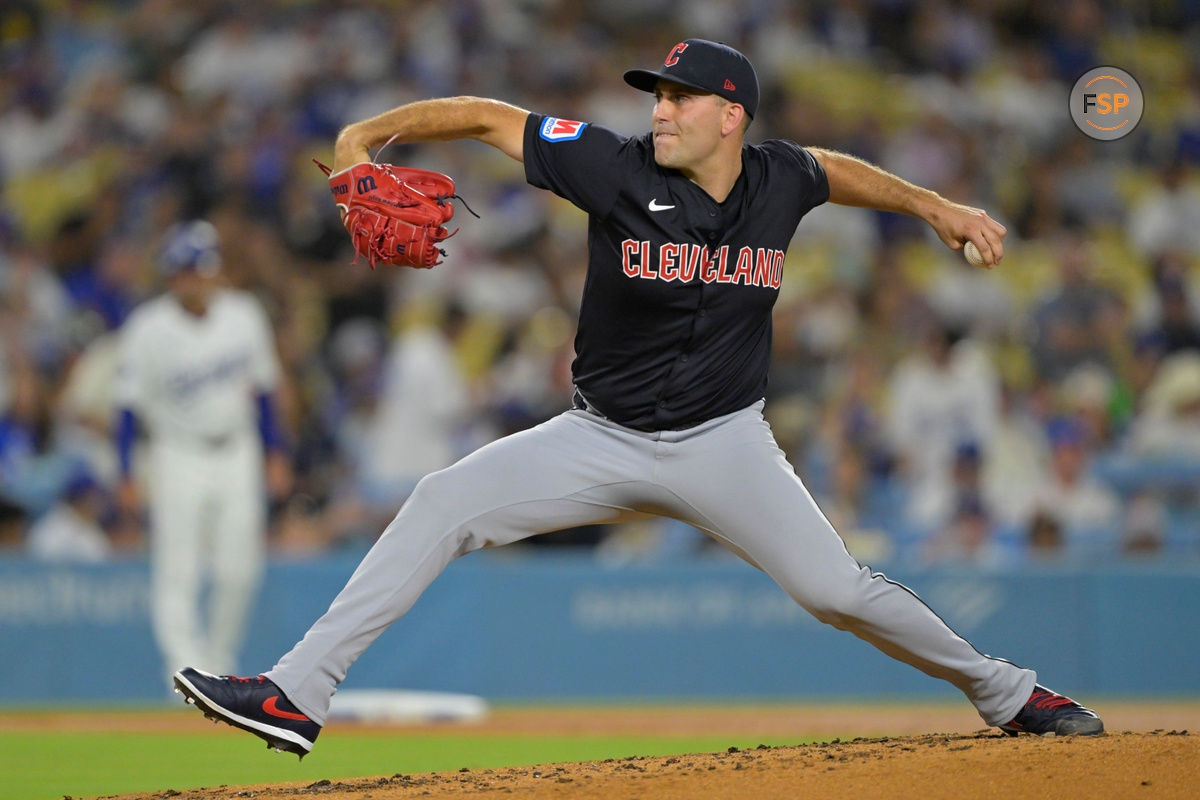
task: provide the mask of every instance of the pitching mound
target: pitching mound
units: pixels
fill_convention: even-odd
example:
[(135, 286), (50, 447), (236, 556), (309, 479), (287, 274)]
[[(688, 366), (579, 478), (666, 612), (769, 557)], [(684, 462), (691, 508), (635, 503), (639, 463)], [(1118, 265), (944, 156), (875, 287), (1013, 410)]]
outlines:
[(1096, 737), (1008, 737), (990, 730), (986, 732), (853, 740), (789, 747), (765, 747), (712, 754), (623, 759), (502, 769), (463, 770), (448, 773), (383, 776), (359, 779), (265, 786), (224, 787), (128, 796), (119, 800), (218, 800), (248, 798), (279, 800), (315, 796), (332, 800), (376, 800), (515, 797), (531, 800), (590, 798), (597, 800), (653, 800), (663, 798), (737, 799), (882, 797), (926, 800), (1055, 796), (1120, 800), (1124, 798), (1195, 798), (1200, 781), (1200, 736), (1181, 731), (1107, 733)]

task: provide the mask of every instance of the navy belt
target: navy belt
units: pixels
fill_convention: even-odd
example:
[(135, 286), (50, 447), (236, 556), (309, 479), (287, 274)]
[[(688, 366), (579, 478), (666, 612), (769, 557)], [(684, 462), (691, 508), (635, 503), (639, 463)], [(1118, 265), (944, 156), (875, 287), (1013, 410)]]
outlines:
[(586, 400), (580, 391), (576, 388), (572, 396), (572, 405), (574, 409), (581, 410), (605, 420), (609, 420), (609, 418), (598, 410)]
[(587, 401), (580, 391), (576, 388), (572, 396), (572, 405), (574, 409), (584, 411), (601, 419), (607, 420), (631, 429), (646, 433), (654, 433), (660, 431), (676, 431), (685, 430), (700, 424), (704, 421), (693, 422), (679, 426), (663, 428), (649, 428), (627, 424), (613, 420)]

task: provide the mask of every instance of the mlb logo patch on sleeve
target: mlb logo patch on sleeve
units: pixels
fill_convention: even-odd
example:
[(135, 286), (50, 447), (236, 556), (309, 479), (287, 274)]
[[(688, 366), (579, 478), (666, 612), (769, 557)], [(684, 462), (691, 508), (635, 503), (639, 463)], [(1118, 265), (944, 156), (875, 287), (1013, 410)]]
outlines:
[(575, 140), (579, 138), (588, 123), (549, 117), (543, 121), (540, 130), (540, 137), (551, 142)]

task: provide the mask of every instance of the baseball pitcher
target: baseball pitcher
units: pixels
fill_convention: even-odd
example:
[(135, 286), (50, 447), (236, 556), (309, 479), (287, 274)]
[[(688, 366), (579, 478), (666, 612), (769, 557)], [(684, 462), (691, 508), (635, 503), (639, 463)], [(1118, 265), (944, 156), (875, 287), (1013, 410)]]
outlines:
[(825, 201), (911, 214), (925, 221), (954, 250), (972, 241), (989, 267), (1002, 259), (1005, 229), (982, 210), (959, 205), (848, 155), (780, 140), (748, 145), (743, 135), (758, 111), (759, 91), (755, 69), (740, 52), (721, 44), (695, 38), (674, 45), (658, 69), (626, 71), (625, 82), (654, 95), (650, 132), (629, 139), (596, 124), (536, 114), (501, 102), (467, 97), (419, 101), (349, 126), (338, 136), (330, 186), (355, 239), (385, 244), (380, 259), (402, 264), (412, 241), (428, 249), (430, 239), (396, 233), (370, 214), (387, 214), (382, 205), (357, 211), (356, 190), (369, 198), (372, 170), (367, 150), (394, 138), (403, 142), (473, 138), (523, 162), (528, 183), (559, 195), (589, 214), (588, 265), (576, 341), (574, 408), (530, 430), (491, 443), (456, 464), (423, 479), (325, 614), (269, 672), (255, 678), (219, 677), (190, 667), (176, 674), (176, 686), (206, 713), (246, 729), (277, 748), (303, 755), (313, 747), (337, 685), (363, 650), (409, 608), (449, 562), (464, 553), (567, 527), (665, 514), (702, 529), (769, 575), (812, 615), (961, 690), (986, 722), (1010, 732), (1093, 734), (1104, 729), (1097, 714), (1038, 685), (1034, 671), (978, 652), (908, 589), (855, 562), (780, 450), (762, 413), (771, 344), (771, 311), (778, 296), (785, 254), (801, 217)]

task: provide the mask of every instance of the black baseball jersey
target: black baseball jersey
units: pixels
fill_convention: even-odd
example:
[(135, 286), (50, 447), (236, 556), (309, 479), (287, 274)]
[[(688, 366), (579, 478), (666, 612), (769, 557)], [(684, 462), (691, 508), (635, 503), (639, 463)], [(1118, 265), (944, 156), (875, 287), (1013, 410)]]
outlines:
[(524, 134), (524, 163), (528, 182), (562, 196), (589, 214), (588, 265), (572, 367), (575, 384), (594, 409), (619, 423), (647, 431), (687, 427), (744, 408), (764, 396), (771, 348), (771, 312), (778, 295), (786, 249), (803, 214), (828, 199), (829, 189), (823, 169), (811, 154), (793, 142), (777, 140), (742, 147), (742, 172), (727, 200), (719, 202), (677, 171), (656, 165), (650, 133), (629, 139), (601, 126), (530, 114)]

